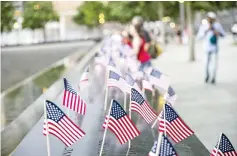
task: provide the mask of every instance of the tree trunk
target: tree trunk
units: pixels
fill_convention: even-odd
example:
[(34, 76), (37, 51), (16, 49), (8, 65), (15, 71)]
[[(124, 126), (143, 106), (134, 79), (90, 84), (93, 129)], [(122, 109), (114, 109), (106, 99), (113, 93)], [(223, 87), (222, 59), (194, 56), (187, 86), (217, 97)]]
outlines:
[(194, 15), (191, 9), (191, 2), (186, 2), (186, 6), (187, 18), (188, 25), (189, 37), (189, 55), (190, 53), (189, 57), (189, 61), (195, 61), (195, 41), (194, 26), (194, 22), (193, 17), (194, 19), (193, 15)]
[[(158, 2), (157, 3), (157, 9), (158, 7), (157, 13), (160, 20), (161, 22), (162, 20), (162, 19), (164, 16), (163, 11), (164, 13), (163, 8), (163, 3), (164, 2), (160, 1)], [(165, 25), (162, 21), (161, 32), (161, 33), (162, 43), (166, 44), (165, 43)]]
[(232, 21), (233, 19), (232, 23), (236, 22), (237, 18), (236, 20), (235, 13), (235, 8), (231, 8)]

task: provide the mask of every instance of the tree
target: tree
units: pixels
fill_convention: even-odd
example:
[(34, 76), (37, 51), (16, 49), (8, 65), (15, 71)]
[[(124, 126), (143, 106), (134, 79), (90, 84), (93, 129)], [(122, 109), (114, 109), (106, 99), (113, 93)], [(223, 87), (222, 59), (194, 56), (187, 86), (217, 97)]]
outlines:
[[(100, 24), (98, 16), (101, 12), (102, 13), (106, 16), (104, 17), (106, 21), (114, 21), (122, 23), (127, 23), (131, 21), (134, 16), (138, 15), (142, 16), (145, 20), (153, 21), (158, 20), (159, 15), (157, 6), (157, 2), (151, 1), (110, 1), (106, 3), (107, 4), (101, 2), (95, 1), (91, 2), (86, 2), (78, 8), (78, 14), (74, 17), (74, 21), (78, 24), (82, 24), (86, 25), (90, 27), (98, 26)], [(178, 13), (177, 15), (178, 9), (178, 2), (172, 2), (161, 2), (165, 9), (164, 11), (164, 15), (174, 17), (178, 17)]]
[(14, 23), (15, 22), (14, 15), (15, 9), (12, 2), (8, 1), (2, 1), (1, 4), (1, 32), (6, 31), (11, 31)]
[(94, 27), (99, 25), (99, 14), (102, 13), (105, 15), (105, 21), (108, 17), (107, 10), (108, 9), (105, 5), (104, 3), (97, 1), (87, 1), (89, 2), (84, 2), (78, 9), (78, 13), (74, 16), (73, 20), (78, 24), (83, 24), (88, 26), (89, 27)]
[(46, 1), (42, 2), (38, 1), (26, 1), (24, 5), (24, 11), (23, 16), (24, 20), (23, 23), (23, 28), (29, 28), (33, 30), (37, 29), (38, 28), (42, 28), (44, 33), (44, 40), (46, 36), (44, 27), (47, 22), (52, 21), (58, 21), (59, 19), (58, 15), (57, 14), (53, 9), (52, 2)]

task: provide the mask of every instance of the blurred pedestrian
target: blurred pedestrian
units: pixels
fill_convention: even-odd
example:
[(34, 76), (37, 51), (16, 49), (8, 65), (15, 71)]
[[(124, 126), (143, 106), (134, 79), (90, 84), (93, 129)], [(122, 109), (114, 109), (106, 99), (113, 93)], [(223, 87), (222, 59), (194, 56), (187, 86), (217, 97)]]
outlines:
[(176, 28), (176, 32), (177, 38), (179, 44), (182, 44), (182, 31), (180, 27), (181, 26), (177, 26)]
[(132, 36), (132, 41), (133, 55), (136, 55), (138, 60), (139, 60), (141, 64), (140, 66), (140, 70), (144, 70), (146, 68), (151, 66), (151, 57), (149, 53), (148, 52), (149, 47), (151, 40), (151, 39), (148, 32), (143, 28), (143, 21), (142, 17), (138, 16), (135, 16), (132, 20), (132, 24), (130, 28), (130, 33)]
[[(209, 80), (212, 73), (211, 83), (214, 84), (216, 83), (216, 76), (218, 61), (218, 54), (219, 48), (218, 43), (218, 39), (225, 36), (225, 33), (223, 28), (220, 23), (219, 24), (216, 20), (216, 14), (213, 12), (208, 12), (207, 17), (208, 24), (204, 24), (200, 26), (197, 37), (201, 39), (202, 38), (204, 38), (204, 46), (206, 53), (206, 73), (205, 82), (207, 83)], [(213, 66), (213, 68), (211, 70), (209, 69), (212, 64)]]
[(237, 39), (237, 22), (235, 22), (231, 28), (231, 33), (232, 31), (233, 38), (236, 43)]

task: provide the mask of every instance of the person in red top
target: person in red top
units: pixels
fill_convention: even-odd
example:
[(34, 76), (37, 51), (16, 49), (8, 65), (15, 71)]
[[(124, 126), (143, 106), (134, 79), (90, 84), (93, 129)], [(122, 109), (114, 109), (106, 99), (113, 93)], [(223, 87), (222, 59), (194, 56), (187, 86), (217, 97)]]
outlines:
[(144, 30), (142, 26), (143, 24), (143, 19), (139, 16), (135, 16), (132, 21), (132, 25), (130, 28), (130, 34), (131, 34), (133, 38), (132, 41), (132, 47), (134, 52), (133, 55), (137, 55), (137, 59), (141, 62), (140, 69), (142, 71), (146, 70), (144, 69), (151, 66), (151, 57), (149, 53), (148, 52), (149, 43), (151, 40), (148, 33)]

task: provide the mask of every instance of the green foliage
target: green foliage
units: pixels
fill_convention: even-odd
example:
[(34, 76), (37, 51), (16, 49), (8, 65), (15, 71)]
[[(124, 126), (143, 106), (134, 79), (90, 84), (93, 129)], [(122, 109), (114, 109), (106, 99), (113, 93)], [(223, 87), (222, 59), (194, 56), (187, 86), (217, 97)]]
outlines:
[(138, 15), (141, 13), (141, 9), (143, 8), (139, 7), (139, 2), (134, 2), (124, 1), (118, 2), (120, 1), (112, 1), (114, 2), (109, 2), (107, 7), (109, 8), (109, 15), (110, 15), (108, 20), (111, 21), (118, 21), (122, 23), (125, 23), (130, 22), (133, 16)]
[[(105, 6), (105, 4), (101, 2), (96, 2), (92, 1), (94, 2), (86, 2), (78, 8), (78, 14), (74, 17), (74, 21), (78, 24), (82, 24), (86, 25), (90, 27), (98, 26), (99, 24), (99, 20), (98, 16), (100, 13), (104, 13), (106, 22), (107, 21), (116, 21), (122, 23), (127, 23), (131, 21), (134, 16), (138, 15), (142, 16), (145, 20), (153, 21), (158, 20), (158, 2), (152, 1), (112, 1), (108, 2)], [(164, 14), (167, 16), (176, 17), (179, 15), (178, 12), (179, 11), (178, 2), (174, 1), (170, 1), (172, 2), (161, 2), (164, 6)]]
[(53, 9), (52, 2), (48, 1), (42, 1), (44, 2), (36, 1), (26, 1), (24, 5), (24, 11), (23, 15), (24, 19), (23, 24), (23, 28), (30, 28), (34, 30), (34, 29), (39, 28), (44, 28), (45, 24), (50, 21), (58, 21), (59, 17)]
[(102, 2), (96, 1), (87, 1), (78, 8), (78, 14), (73, 17), (74, 21), (78, 24), (84, 24), (88, 26), (88, 27), (92, 27), (100, 25), (99, 24), (99, 15), (100, 13), (104, 13), (105, 17), (105, 21), (107, 17), (107, 10), (106, 6)]
[(233, 1), (192, 1), (191, 4), (192, 10), (195, 11), (199, 11), (201, 10), (205, 12), (210, 11), (214, 11), (214, 12), (225, 9), (236, 8), (237, 6), (237, 2)]
[[(99, 2), (92, 1), (94, 2), (86, 2), (78, 8), (78, 14), (74, 18), (75, 22), (79, 24), (84, 24), (90, 27), (98, 26), (99, 24), (98, 17), (99, 13), (105, 13), (105, 21), (116, 21), (122, 23), (127, 23), (131, 21), (134, 16), (138, 15), (142, 16), (145, 20), (154, 21), (159, 19), (158, 16), (158, 4), (162, 4), (164, 9), (163, 12), (164, 16), (170, 16), (174, 20), (179, 20), (179, 1), (164, 1), (160, 2), (152, 1), (111, 1), (106, 4)], [(214, 11), (221, 10), (225, 8), (229, 8), (233, 6), (236, 6), (236, 2), (204, 1), (191, 1), (191, 5), (193, 13), (196, 11)]]
[(14, 13), (15, 9), (12, 3), (13, 2), (7, 1), (1, 1), (1, 32), (6, 31), (11, 31), (14, 23), (15, 21), (14, 17)]

